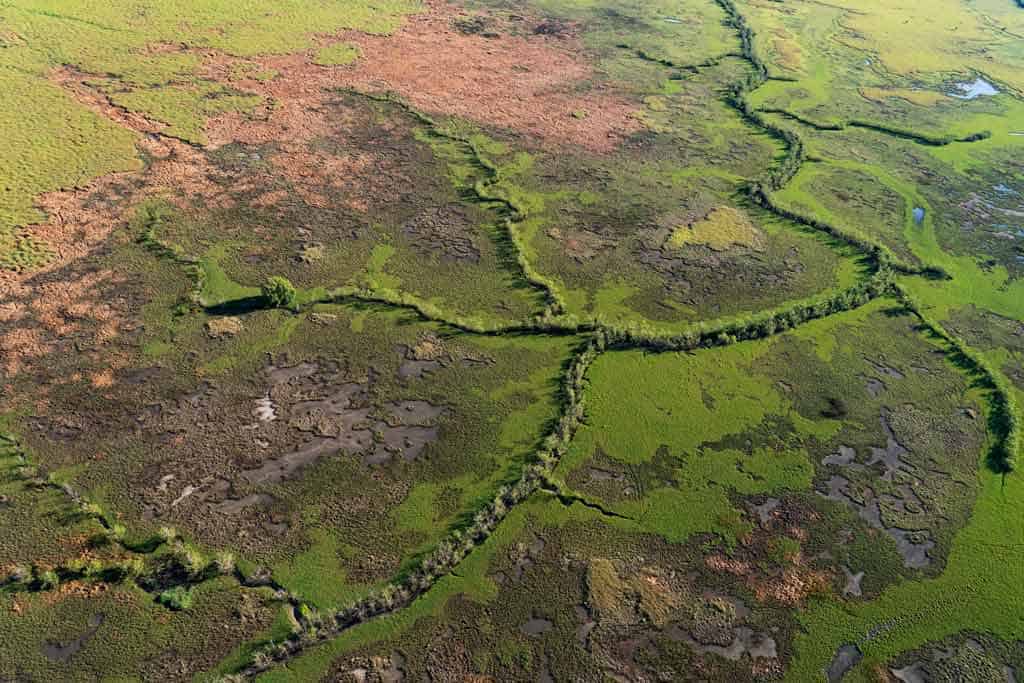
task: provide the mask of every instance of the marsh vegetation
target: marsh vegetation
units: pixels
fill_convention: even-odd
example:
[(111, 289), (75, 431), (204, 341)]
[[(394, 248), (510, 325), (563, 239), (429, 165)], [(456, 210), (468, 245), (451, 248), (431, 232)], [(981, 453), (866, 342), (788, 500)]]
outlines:
[(0, 368), (0, 679), (25, 680), (732, 680), (1013, 680), (1023, 674), (1020, 590), (1024, 525), (1019, 398), (1024, 385), (1024, 215), (1022, 11), (1009, 2), (907, 4), (686, 0), (682, 3), (550, 0), (401, 3), (136, 3), (128, 13), (74, 0), (59, 8), (32, 0), (9, 7), (0, 23), (0, 134)]

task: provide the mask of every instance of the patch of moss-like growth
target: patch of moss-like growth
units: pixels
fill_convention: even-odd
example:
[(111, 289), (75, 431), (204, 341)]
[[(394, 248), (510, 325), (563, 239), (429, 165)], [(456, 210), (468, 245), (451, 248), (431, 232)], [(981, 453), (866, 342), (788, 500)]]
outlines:
[(716, 251), (723, 251), (735, 246), (757, 249), (763, 248), (763, 235), (744, 212), (736, 208), (723, 206), (714, 208), (702, 219), (689, 224), (676, 227), (668, 241), (668, 246), (676, 249), (691, 245), (701, 245)]
[(323, 66), (341, 66), (350, 64), (356, 61), (361, 55), (361, 51), (358, 46), (350, 43), (340, 42), (322, 48), (318, 50), (314, 59), (314, 63)]

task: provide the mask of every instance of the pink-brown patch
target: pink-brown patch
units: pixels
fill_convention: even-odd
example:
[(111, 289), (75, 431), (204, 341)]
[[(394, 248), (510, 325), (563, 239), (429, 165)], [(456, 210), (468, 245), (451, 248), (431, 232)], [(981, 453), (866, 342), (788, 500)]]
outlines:
[(524, 132), (548, 142), (580, 146), (599, 152), (611, 151), (623, 137), (641, 129), (642, 125), (635, 115), (639, 106), (598, 83), (583, 92), (577, 87), (594, 79), (594, 69), (580, 56), (584, 51), (577, 38), (540, 35), (504, 35), (495, 39), (476, 34), (463, 34), (453, 29), (454, 10), (447, 4), (432, 1), (425, 12), (413, 16), (391, 37), (345, 34), (342, 38), (359, 46), (363, 55), (354, 66), (329, 69), (342, 84), (367, 90), (396, 92), (421, 109), (464, 117), (484, 124)]
[(273, 206), (277, 204), (288, 196), (288, 192), (281, 190), (277, 190), (264, 193), (255, 199), (252, 203), (255, 206), (262, 208)]
[(93, 387), (98, 388), (108, 388), (114, 385), (114, 374), (112, 368), (107, 368), (95, 373), (90, 376), (90, 381)]
[(722, 555), (711, 555), (705, 557), (705, 563), (710, 569), (721, 572), (732, 574), (738, 576), (742, 576), (748, 574), (753, 570), (752, 565), (748, 562), (729, 558)]
[[(431, 112), (462, 117), (484, 124), (523, 133), (543, 142), (609, 152), (626, 136), (643, 128), (636, 114), (640, 105), (596, 81), (593, 68), (582, 56), (585, 50), (574, 35), (506, 34), (497, 39), (454, 31), (452, 22), (460, 16), (454, 7), (434, 1), (421, 13), (410, 16), (400, 29), (390, 36), (372, 36), (350, 31), (334, 37), (359, 46), (363, 54), (355, 64), (338, 67), (322, 67), (312, 64), (308, 54), (256, 58), (261, 67), (278, 71), (280, 76), (269, 81), (237, 80), (232, 85), (259, 94), (276, 104), (251, 116), (235, 113), (222, 114), (209, 121), (206, 132), (214, 147), (231, 142), (261, 144), (273, 141), (302, 144), (326, 134), (339, 123), (328, 120), (315, 104), (323, 102), (329, 89), (341, 86), (364, 91), (397, 93), (414, 106)], [(219, 81), (229, 81), (234, 58), (209, 54), (204, 75)]]
[(831, 576), (827, 572), (799, 566), (786, 568), (780, 576), (776, 576), (761, 578), (749, 578), (748, 583), (754, 591), (755, 597), (759, 602), (770, 602), (793, 607), (801, 604), (812, 594), (828, 593), (831, 585)]

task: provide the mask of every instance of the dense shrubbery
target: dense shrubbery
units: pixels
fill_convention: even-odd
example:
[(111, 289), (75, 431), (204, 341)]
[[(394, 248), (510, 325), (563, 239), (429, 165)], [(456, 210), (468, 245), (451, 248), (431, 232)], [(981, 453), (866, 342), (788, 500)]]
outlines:
[(272, 308), (279, 308), (296, 309), (298, 301), (298, 293), (295, 287), (287, 278), (280, 276), (272, 276), (261, 286), (261, 295), (268, 306)]
[(957, 142), (973, 142), (987, 139), (991, 137), (991, 131), (982, 131), (965, 136), (959, 137), (950, 134), (939, 136), (916, 132), (882, 124), (858, 119), (852, 119), (845, 122), (820, 122), (787, 110), (778, 108), (761, 108), (760, 112), (780, 115), (798, 122), (811, 128), (821, 131), (841, 131), (849, 127), (855, 127), (867, 129), (930, 146), (944, 146)]
[(171, 609), (179, 611), (189, 609), (193, 603), (192, 589), (181, 586), (177, 586), (163, 591), (158, 596), (157, 601), (161, 604)]
[(563, 414), (536, 454), (536, 462), (527, 466), (519, 480), (513, 484), (502, 486), (491, 501), (477, 512), (468, 526), (455, 530), (402, 579), (388, 585), (353, 605), (337, 611), (327, 620), (315, 613), (300, 611), (301, 629), (290, 640), (272, 645), (254, 655), (244, 674), (253, 675), (268, 668), (275, 660), (287, 657), (304, 647), (374, 617), (407, 605), (455, 567), (475, 548), (486, 540), (514, 506), (523, 501), (543, 483), (566, 451), (584, 416), (583, 393), (587, 368), (606, 347), (605, 333), (598, 331), (569, 365), (562, 382)]
[(993, 367), (986, 358), (966, 344), (961, 338), (949, 332), (940, 324), (927, 315), (902, 287), (897, 287), (898, 295), (904, 306), (918, 317), (929, 332), (946, 343), (952, 349), (954, 362), (973, 374), (979, 385), (987, 391), (989, 400), (989, 428), (997, 437), (989, 452), (988, 464), (993, 470), (1004, 474), (1014, 471), (1022, 442), (1020, 418), (1013, 388), (1003, 374)]
[(834, 294), (795, 303), (786, 307), (720, 322), (709, 325), (701, 323), (684, 332), (670, 335), (660, 334), (645, 324), (606, 327), (608, 345), (619, 347), (642, 347), (657, 351), (685, 351), (727, 345), (738, 342), (763, 338), (790, 329), (808, 321), (857, 308), (876, 298), (894, 293), (891, 271), (883, 270), (870, 279)]

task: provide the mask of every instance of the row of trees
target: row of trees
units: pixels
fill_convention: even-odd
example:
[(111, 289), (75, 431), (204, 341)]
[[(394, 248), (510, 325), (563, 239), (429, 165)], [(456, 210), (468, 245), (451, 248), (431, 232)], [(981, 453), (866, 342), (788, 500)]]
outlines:
[(481, 200), (496, 202), (505, 207), (501, 219), (523, 277), (532, 285), (544, 292), (547, 300), (545, 315), (557, 315), (565, 312), (565, 302), (556, 283), (536, 270), (526, 255), (526, 246), (517, 226), (528, 216), (528, 209), (519, 203), (514, 196), (496, 189), (502, 179), (501, 169), (487, 158), (475, 141), (467, 137), (453, 136), (469, 148), (477, 162), (488, 171), (488, 178), (474, 183), (474, 191)]
[[(0, 585), (9, 590), (36, 591), (53, 590), (70, 581), (85, 581), (111, 583), (131, 581), (156, 596), (157, 600), (173, 608), (182, 608), (188, 600), (174, 600), (195, 585), (218, 576), (238, 575), (234, 556), (226, 551), (207, 558), (194, 546), (182, 540), (173, 529), (165, 527), (149, 538), (134, 541), (129, 539), (126, 528), (113, 520), (97, 503), (86, 500), (71, 485), (52, 476), (44, 476), (37, 467), (31, 465), (18, 440), (11, 435), (0, 433), (0, 457), (10, 458), (9, 476), (36, 490), (52, 489), (63, 495), (74, 509), (74, 517), (81, 521), (92, 520), (101, 528), (88, 542), (94, 547), (117, 545), (122, 552), (116, 559), (72, 558), (56, 565), (40, 564), (16, 564), (0, 580)], [(161, 596), (171, 590), (167, 600)]]
[(854, 118), (844, 122), (825, 122), (817, 121), (782, 108), (765, 108), (758, 110), (764, 113), (777, 114), (793, 120), (818, 131), (841, 131), (849, 127), (862, 128), (904, 139), (928, 146), (944, 146), (957, 142), (974, 142), (987, 139), (992, 135), (991, 131), (986, 130), (960, 137), (950, 134), (940, 136), (917, 132), (888, 125)]
[(998, 370), (981, 354), (969, 346), (963, 339), (949, 331), (926, 313), (904, 288), (896, 285), (896, 293), (903, 305), (916, 316), (933, 336), (943, 341), (949, 347), (954, 362), (974, 376), (977, 384), (987, 392), (989, 405), (988, 424), (996, 439), (989, 452), (988, 464), (994, 471), (1005, 474), (1015, 470), (1022, 442), (1020, 418), (1014, 389), (1003, 373)]
[(473, 183), (471, 188), (478, 201), (485, 203), (496, 203), (502, 207), (500, 218), (515, 255), (517, 263), (524, 278), (528, 283), (544, 292), (547, 299), (546, 316), (559, 315), (565, 310), (565, 303), (555, 282), (537, 271), (526, 257), (525, 246), (516, 225), (527, 217), (528, 211), (512, 195), (494, 190), (502, 179), (501, 168), (491, 161), (472, 138), (453, 131), (444, 129), (430, 116), (416, 109), (391, 92), (381, 95), (352, 90), (346, 91), (374, 100), (392, 104), (402, 109), (428, 127), (431, 134), (462, 146), (475, 165), (484, 171), (486, 177)]
[(847, 122), (847, 125), (872, 130), (893, 136), (913, 141), (917, 143), (929, 146), (945, 146), (956, 142), (965, 143), (980, 141), (990, 138), (993, 134), (989, 129), (960, 137), (950, 134), (939, 136), (905, 130), (872, 122), (854, 119)]
[(894, 294), (892, 272), (886, 269), (880, 271), (869, 279), (835, 293), (801, 301), (781, 308), (713, 323), (698, 323), (688, 330), (674, 334), (659, 333), (643, 323), (617, 326), (608, 326), (604, 328), (608, 345), (617, 348), (645, 348), (655, 351), (685, 351), (729, 345), (737, 342), (761, 339), (793, 328), (805, 322), (861, 307), (873, 299)]
[(426, 320), (442, 323), (458, 330), (474, 334), (489, 335), (510, 333), (529, 329), (529, 323), (506, 323), (496, 320), (487, 320), (474, 316), (447, 315), (441, 307), (413, 294), (386, 288), (368, 289), (352, 286), (344, 286), (330, 292), (325, 302), (342, 303), (346, 301), (357, 301), (380, 304), (404, 308), (414, 311)]
[(772, 191), (779, 190), (789, 183), (798, 172), (806, 159), (806, 152), (802, 139), (792, 131), (777, 125), (766, 118), (763, 111), (753, 108), (746, 99), (750, 89), (748, 84), (734, 86), (727, 98), (730, 105), (740, 113), (743, 118), (753, 125), (762, 129), (785, 145), (787, 153), (783, 160), (773, 169), (765, 180), (756, 184), (760, 186), (765, 185)]
[(192, 283), (187, 299), (183, 304), (187, 307), (192, 306), (199, 306), (206, 276), (199, 259), (185, 253), (181, 246), (162, 239), (159, 234), (172, 218), (172, 209), (167, 205), (155, 202), (147, 202), (139, 208), (134, 218), (138, 236), (136, 242), (158, 257), (167, 259), (178, 264)]
[(370, 619), (407, 606), (455, 568), (471, 551), (487, 540), (510, 510), (537, 490), (549, 477), (568, 448), (584, 417), (583, 394), (587, 369), (607, 346), (604, 332), (597, 332), (584, 345), (569, 364), (562, 381), (563, 412), (556, 425), (543, 440), (532, 464), (528, 465), (516, 483), (501, 486), (490, 502), (477, 512), (467, 526), (456, 529), (406, 575), (354, 604), (325, 617), (307, 608), (303, 610), (300, 629), (289, 639), (279, 643), (273, 643), (256, 652), (249, 663), (240, 673), (247, 678), (266, 670), (276, 661), (287, 658), (308, 646)]

